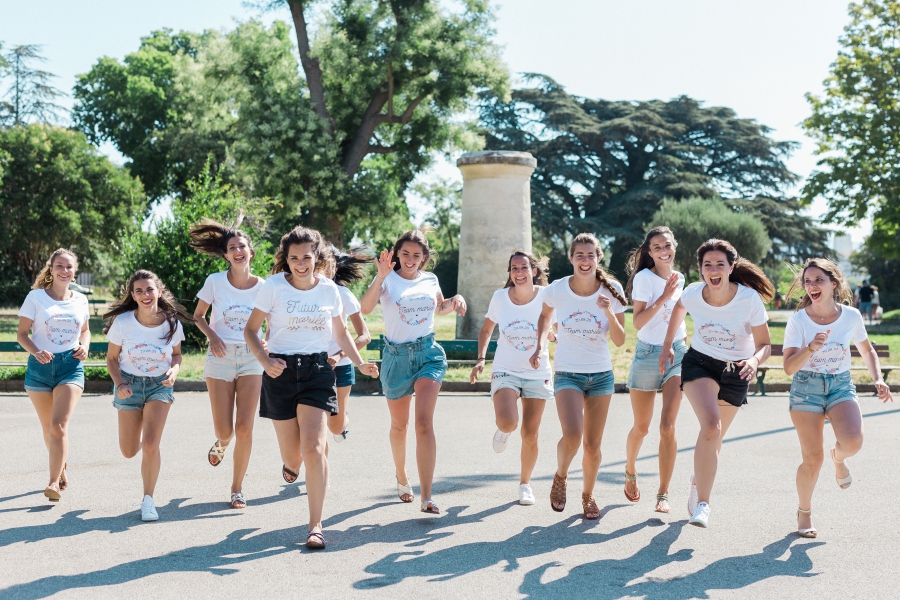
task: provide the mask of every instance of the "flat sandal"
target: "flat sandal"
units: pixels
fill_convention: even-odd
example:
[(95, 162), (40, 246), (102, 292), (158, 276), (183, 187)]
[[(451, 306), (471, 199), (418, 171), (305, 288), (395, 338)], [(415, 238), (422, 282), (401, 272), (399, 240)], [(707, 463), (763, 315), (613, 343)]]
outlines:
[(552, 510), (556, 512), (561, 512), (565, 509), (566, 501), (567, 478), (564, 478), (555, 473), (550, 494), (550, 502)]
[(595, 501), (594, 497), (588, 493), (582, 493), (582, 500), (584, 517), (589, 520), (596, 520), (601, 516), (601, 512)]

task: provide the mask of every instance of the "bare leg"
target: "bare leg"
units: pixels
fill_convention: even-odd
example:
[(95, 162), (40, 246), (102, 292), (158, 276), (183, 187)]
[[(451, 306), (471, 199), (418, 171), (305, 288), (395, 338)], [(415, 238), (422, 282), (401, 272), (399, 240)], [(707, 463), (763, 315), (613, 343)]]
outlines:
[[(863, 431), (862, 418), (858, 403), (854, 402), (843, 402), (834, 406), (828, 413), (828, 417), (836, 437), (834, 452), (835, 460), (841, 461), (858, 453), (862, 446), (863, 440)], [(846, 477), (850, 472), (847, 465), (835, 464), (836, 476), (840, 478)]]
[(141, 441), (141, 447), (142, 459), (141, 470), (144, 489), (144, 494), (153, 497), (161, 466), (160, 440), (171, 404), (160, 401), (152, 400), (147, 402), (143, 410), (143, 421)]
[[(395, 465), (395, 475), (398, 482), (402, 485), (409, 485), (405, 467), (406, 455), (406, 447), (408, 424), (410, 416), (410, 408), (412, 396), (406, 396), (396, 400), (388, 400), (387, 403), (391, 418), (391, 425), (389, 436), (392, 454)], [(411, 497), (405, 495), (401, 498), (406, 502), (412, 501)]]
[(719, 385), (710, 378), (702, 378), (684, 384), (685, 392), (700, 423), (700, 431), (694, 453), (695, 482), (698, 493), (698, 502), (709, 502), (710, 497), (717, 469), (718, 456), (724, 435), (737, 413), (738, 408), (718, 400)]
[(235, 445), (233, 453), (234, 464), (231, 491), (233, 493), (242, 491), (242, 485), (249, 463), (252, 447), (253, 430), (258, 406), (262, 381), (262, 375), (246, 375), (239, 378), (236, 383), (235, 412)]
[(500, 431), (506, 433), (512, 433), (518, 426), (519, 414), (517, 405), (518, 395), (514, 389), (504, 388), (497, 391), (493, 396), (493, 401), (495, 413), (495, 423)]
[(563, 478), (567, 478), (568, 470), (582, 442), (582, 437), (584, 426), (584, 414), (585, 398), (578, 390), (565, 389), (556, 393), (556, 407), (562, 430), (562, 436), (557, 446), (557, 475)]
[(283, 464), (289, 468), (294, 468), (290, 465), (300, 465), (302, 462), (302, 456), (300, 430), (298, 422), (296, 418), (282, 420), (271, 420), (275, 430), (281, 457)]
[(339, 435), (346, 430), (349, 423), (347, 416), (347, 410), (349, 398), (352, 386), (336, 387), (336, 392), (339, 410), (338, 414), (328, 417), (328, 429), (332, 434)]
[(543, 413), (547, 400), (534, 398), (522, 398), (523, 410), (521, 435), (522, 439), (520, 485), (530, 483), (530, 479), (538, 457), (538, 432)]
[(583, 445), (583, 457), (584, 493), (592, 494), (602, 458), (601, 447), (602, 438), (607, 418), (611, 396), (607, 395), (604, 396), (594, 396), (585, 398)]
[(228, 446), (234, 435), (234, 415), (236, 382), (207, 377), (206, 381), (209, 394), (215, 436), (221, 446)]
[(432, 498), (432, 486), (436, 463), (436, 442), (433, 423), (434, 414), (441, 383), (428, 378), (420, 378), (414, 383), (415, 395), (415, 421), (417, 466), (419, 476), (422, 499), (427, 500)]
[[(653, 414), (654, 403), (656, 395), (656, 391), (645, 391), (631, 389), (630, 393), (634, 422), (626, 441), (626, 461), (625, 472), (632, 474), (637, 474), (636, 462), (642, 443), (648, 433)], [(626, 480), (625, 485), (626, 494), (633, 498), (638, 494), (639, 488), (637, 482)]]
[(300, 435), (300, 444), (306, 471), (306, 484), (309, 507), (309, 531), (322, 530), (322, 517), (327, 487), (328, 469), (328, 462), (325, 452), (328, 413), (318, 408), (302, 405), (297, 405), (297, 423)]
[(49, 488), (58, 489), (59, 481), (68, 458), (68, 424), (76, 406), (82, 394), (82, 389), (74, 384), (66, 384), (55, 387), (52, 393), (40, 392), (27, 392), (35, 408), (42, 426), (44, 439), (49, 455)]
[(681, 377), (672, 377), (664, 383), (662, 391), (662, 407), (660, 423), (659, 466), (660, 479), (659, 483), (658, 494), (663, 495), (668, 495), (669, 486), (673, 475), (678, 448), (675, 430), (675, 424), (682, 400), (681, 383)]
[[(814, 489), (824, 460), (823, 437), (823, 430), (825, 418), (824, 414), (802, 411), (790, 411), (790, 415), (798, 435), (801, 447), (802, 461), (796, 472), (796, 484), (800, 508), (804, 510), (811, 510), (811, 505)], [(800, 512), (798, 516), (798, 529), (806, 529), (812, 527), (811, 520), (811, 514)]]

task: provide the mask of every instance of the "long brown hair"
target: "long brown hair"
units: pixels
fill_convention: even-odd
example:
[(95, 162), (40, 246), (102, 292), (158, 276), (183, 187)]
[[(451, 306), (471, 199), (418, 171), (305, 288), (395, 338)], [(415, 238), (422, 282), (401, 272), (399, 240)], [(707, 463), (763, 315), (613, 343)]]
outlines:
[(725, 253), (728, 263), (734, 267), (729, 277), (730, 282), (739, 283), (756, 291), (766, 303), (773, 299), (775, 291), (774, 285), (768, 279), (761, 269), (746, 259), (739, 256), (735, 248), (727, 241), (714, 238), (706, 241), (697, 249), (697, 262), (702, 276), (702, 264), (705, 254), (711, 251), (719, 251)]
[(77, 273), (78, 261), (77, 256), (70, 250), (63, 248), (59, 248), (53, 252), (43, 267), (37, 275), (31, 289), (47, 289), (52, 286), (53, 280), (52, 268), (54, 259), (62, 255), (67, 255), (71, 257), (75, 264), (75, 269)]
[(224, 225), (208, 218), (202, 218), (199, 223), (191, 225), (189, 234), (191, 239), (188, 245), (201, 253), (225, 259), (228, 250), (227, 246), (230, 239), (236, 237), (246, 240), (247, 244), (250, 249), (251, 259), (256, 255), (251, 238), (239, 227), (245, 215), (241, 211), (232, 226)]
[(568, 256), (571, 262), (574, 255), (575, 246), (579, 244), (592, 244), (595, 248), (597, 255), (597, 268), (595, 272), (596, 279), (624, 306), (627, 305), (627, 301), (623, 295), (612, 285), (613, 282), (619, 283), (617, 279), (605, 271), (601, 262), (603, 258), (604, 254), (598, 239), (593, 234), (587, 233), (580, 233), (573, 239), (568, 252)]
[(163, 338), (167, 344), (171, 341), (177, 329), (177, 320), (186, 323), (193, 323), (194, 319), (184, 306), (177, 302), (173, 295), (163, 284), (157, 275), (151, 271), (141, 269), (131, 275), (124, 289), (121, 299), (114, 303), (109, 310), (102, 317), (105, 323), (103, 332), (107, 333), (115, 318), (120, 315), (138, 309), (138, 304), (133, 295), (135, 281), (149, 280), (155, 284), (159, 292), (158, 303), (158, 310), (164, 314), (169, 327), (169, 333)]
[(396, 262), (393, 268), (395, 271), (400, 270), (400, 262), (398, 256), (401, 249), (404, 243), (409, 242), (419, 244), (423, 249), (424, 258), (418, 269), (423, 270), (430, 262), (436, 262), (437, 256), (429, 244), (423, 229), (415, 229), (404, 233), (397, 239), (393, 247), (393, 255)]
[(548, 285), (548, 280), (549, 262), (548, 257), (542, 257), (539, 259), (533, 254), (517, 249), (510, 255), (507, 268), (508, 276), (503, 289), (514, 287), (514, 284), (509, 274), (511, 270), (511, 262), (516, 257), (525, 257), (529, 262), (531, 269), (537, 269), (537, 273), (532, 279), (533, 285), (545, 286)]
[(795, 293), (800, 292), (800, 298), (797, 309), (803, 309), (811, 304), (811, 300), (803, 285), (806, 270), (813, 267), (820, 269), (828, 276), (829, 280), (838, 283), (833, 292), (833, 298), (836, 303), (852, 306), (853, 294), (839, 266), (832, 261), (825, 258), (808, 258), (800, 269), (795, 271), (796, 275), (787, 293), (787, 297), (791, 298)]
[(672, 231), (667, 226), (657, 226), (648, 231), (641, 245), (630, 254), (626, 262), (626, 272), (629, 276), (625, 289), (626, 295), (630, 297), (632, 291), (634, 278), (636, 274), (645, 269), (652, 269), (655, 265), (654, 261), (650, 254), (650, 243), (653, 238), (660, 235), (671, 235), (674, 247), (677, 248), (677, 242)]
[(364, 245), (352, 248), (346, 251), (341, 250), (329, 243), (326, 248), (329, 255), (327, 259), (334, 267), (333, 281), (337, 284), (345, 287), (366, 277), (366, 266), (374, 262), (374, 256), (370, 253), (370, 249)]
[(301, 226), (297, 226), (289, 232), (283, 235), (279, 243), (279, 246), (274, 258), (274, 262), (271, 274), (283, 273), (290, 273), (291, 271), (287, 261), (290, 245), (310, 243), (316, 261), (314, 272), (321, 272), (325, 267), (324, 255), (325, 247), (322, 236), (317, 230)]

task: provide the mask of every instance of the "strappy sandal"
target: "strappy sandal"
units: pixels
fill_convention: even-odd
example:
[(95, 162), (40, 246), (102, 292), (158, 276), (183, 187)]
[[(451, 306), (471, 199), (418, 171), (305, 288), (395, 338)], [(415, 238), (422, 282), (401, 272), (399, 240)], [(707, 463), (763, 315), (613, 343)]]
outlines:
[[(627, 489), (627, 483), (624, 490), (624, 494), (627, 499), (631, 502), (638, 502), (641, 497), (640, 490), (638, 487), (636, 496), (630, 496)], [(629, 474), (626, 469), (625, 474), (626, 483), (627, 482), (631, 482), (635, 483), (635, 487), (637, 487), (637, 473)]]
[(656, 496), (657, 500), (656, 501), (655, 512), (664, 513), (670, 513), (670, 508), (668, 504), (668, 499), (667, 495), (663, 494), (659, 494)]
[(556, 512), (561, 512), (564, 510), (566, 503), (567, 478), (564, 478), (555, 473), (551, 489), (550, 500), (551, 508)]
[(440, 511), (436, 504), (430, 499), (429, 499), (422, 502), (421, 508), (421, 512), (431, 514), (440, 514)]
[(398, 478), (397, 483), (397, 488), (398, 496), (401, 501), (405, 503), (409, 503), (413, 502), (414, 498), (412, 487), (408, 484), (405, 485), (400, 483)]
[(208, 461), (214, 467), (219, 465), (224, 459), (225, 453), (228, 446), (220, 444), (219, 440), (216, 440), (214, 444), (210, 449), (208, 453)]
[(324, 537), (322, 531), (310, 531), (309, 530), (305, 546), (309, 549), (318, 550), (324, 549), (326, 545)]
[[(848, 473), (847, 477), (839, 478), (835, 475), (836, 482), (842, 490), (849, 488), (851, 484), (853, 479), (852, 474)], [(832, 461), (836, 464), (844, 465), (849, 470), (849, 466), (845, 464), (846, 459), (843, 461), (837, 461), (834, 456), (834, 448), (831, 448), (830, 454)]]
[(59, 502), (61, 496), (59, 490), (50, 485), (45, 488), (44, 492), (44, 496), (47, 497), (50, 502)]
[[(813, 527), (802, 529), (798, 528), (797, 532), (800, 537), (805, 538), (817, 538), (817, 530)], [(798, 507), (798, 520), (801, 513), (806, 514), (811, 514), (811, 509), (805, 510)]]
[(231, 497), (230, 507), (233, 509), (242, 509), (247, 507), (247, 503), (242, 495), (242, 492), (232, 492)]
[(68, 481), (63, 476), (67, 469), (67, 462), (64, 466), (58, 482), (58, 486), (60, 491), (66, 490), (68, 486)]
[(596, 520), (601, 516), (601, 512), (595, 501), (594, 497), (588, 493), (582, 493), (582, 501), (584, 517), (589, 520)]
[(292, 484), (296, 481), (299, 476), (299, 474), (290, 470), (283, 464), (282, 473), (283, 478), (287, 483)]

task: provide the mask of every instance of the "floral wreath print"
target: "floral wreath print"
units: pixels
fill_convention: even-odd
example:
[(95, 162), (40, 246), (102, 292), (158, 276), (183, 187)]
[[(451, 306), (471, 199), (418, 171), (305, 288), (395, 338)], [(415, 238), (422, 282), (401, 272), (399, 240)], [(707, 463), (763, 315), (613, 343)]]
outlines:
[[(835, 349), (840, 349), (840, 359), (834, 358), (826, 359), (823, 357), (819, 359), (820, 364), (813, 366), (816, 372), (828, 374), (835, 374), (839, 372), (840, 368), (844, 361), (844, 357), (849, 353), (849, 348), (847, 345), (833, 341), (828, 341), (811, 358), (811, 359), (824, 350), (829, 352)], [(827, 346), (834, 346), (834, 349), (826, 349)], [(826, 361), (835, 366), (828, 367)]]
[[(571, 320), (581, 316), (589, 316), (597, 326), (598, 332), (599, 334), (603, 334), (603, 324), (600, 318), (594, 314), (589, 312), (579, 310), (574, 312), (560, 322), (563, 328), (569, 329), (568, 324)], [(573, 334), (578, 335), (591, 342), (598, 341), (601, 337), (600, 335), (595, 336), (589, 335), (585, 335), (582, 333)]]
[[(426, 322), (428, 318), (428, 313), (433, 312), (436, 302), (437, 301), (424, 294), (416, 294), (405, 297), (402, 297), (395, 302), (398, 309), (398, 313), (401, 321), (410, 326), (417, 326)], [(401, 305), (402, 301), (417, 300), (419, 299), (426, 299), (430, 300), (430, 311), (426, 312), (425, 316), (417, 317), (410, 319), (406, 314), (418, 314), (418, 311), (405, 314), (401, 309)], [(423, 305), (422, 310), (427, 309)]]
[[(729, 329), (718, 323), (706, 323), (699, 328), (700, 337), (706, 340), (708, 339), (708, 334), (715, 328), (717, 328), (724, 332), (728, 337), (728, 342), (722, 343), (720, 340), (717, 346), (723, 349), (733, 350), (736, 349), (736, 334), (732, 333)], [(731, 346), (726, 346), (729, 341)]]
[(67, 313), (62, 313), (50, 317), (44, 323), (45, 331), (49, 342), (58, 346), (64, 346), (71, 342), (73, 338), (71, 332), (55, 327), (51, 327), (51, 322), (74, 322), (76, 333), (80, 328), (80, 323), (75, 315)]
[(150, 374), (159, 369), (158, 364), (151, 364), (143, 367), (138, 361), (134, 355), (135, 351), (139, 351), (145, 348), (147, 348), (158, 351), (161, 356), (161, 360), (164, 361), (167, 359), (167, 355), (160, 347), (145, 343), (140, 343), (129, 348), (129, 360), (136, 369), (146, 374)]
[[(242, 333), (252, 311), (251, 307), (241, 304), (235, 304), (228, 307), (222, 311), (222, 318), (225, 325), (234, 332)], [(228, 316), (228, 312), (237, 313), (244, 316)]]
[[(511, 345), (517, 350), (523, 352), (533, 350), (536, 345), (536, 325), (528, 321), (519, 319), (509, 323), (507, 326), (503, 328), (503, 334)], [(524, 325), (523, 329), (530, 329), (530, 332), (534, 334), (534, 342), (530, 343), (517, 343), (513, 341), (506, 332), (510, 329), (520, 325)]]

